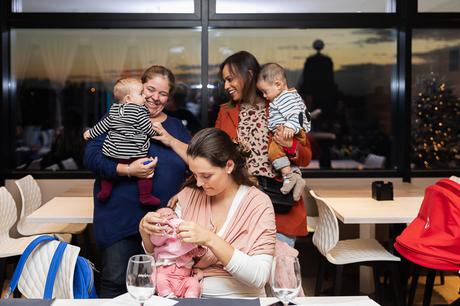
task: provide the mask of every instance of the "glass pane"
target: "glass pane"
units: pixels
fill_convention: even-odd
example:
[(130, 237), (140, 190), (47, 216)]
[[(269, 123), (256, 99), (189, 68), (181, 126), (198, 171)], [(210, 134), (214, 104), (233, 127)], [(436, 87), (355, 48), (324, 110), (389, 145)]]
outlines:
[(418, 11), (421, 12), (460, 12), (460, 2), (457, 0), (418, 0)]
[[(392, 169), (394, 165), (394, 156), (396, 152), (391, 140), (393, 136), (390, 91), (391, 76), (395, 68), (396, 47), (395, 30), (349, 29), (212, 29), (209, 35), (209, 74), (210, 86), (213, 90), (209, 107), (210, 111), (210, 124), (214, 123), (219, 106), (226, 99), (218, 75), (219, 64), (228, 56), (240, 50), (246, 50), (254, 54), (260, 63), (277, 62), (286, 69), (289, 86), (296, 86), (307, 102), (308, 109), (317, 115), (312, 122), (311, 138), (313, 147), (314, 159), (309, 168), (360, 169), (381, 168)], [(320, 43), (315, 44), (320, 51), (318, 55), (311, 44), (320, 37), (325, 47), (320, 49)]]
[(113, 101), (112, 92), (114, 82), (121, 77), (140, 77), (144, 69), (154, 64), (164, 65), (172, 70), (176, 77), (176, 83), (182, 83), (182, 97), (176, 97), (177, 103), (169, 103), (168, 107), (172, 112), (189, 106), (196, 116), (199, 112), (199, 94), (201, 86), (200, 63), (200, 30), (183, 29), (131, 30), (33, 29), (17, 29), (12, 31), (11, 63), (12, 71), (13, 100), (16, 107), (16, 138), (15, 165), (11, 168), (22, 169), (74, 170), (83, 168), (82, 159), (84, 144), (82, 134), (85, 129), (94, 125), (107, 111)]
[(411, 160), (413, 169), (447, 169), (460, 168), (460, 143), (458, 135), (460, 135), (460, 105), (459, 101), (460, 93), (460, 71), (459, 67), (460, 57), (460, 35), (457, 29), (414, 29), (412, 48), (413, 52), (412, 57), (413, 76), (412, 91), (412, 146), (413, 150)]
[(216, 0), (216, 13), (220, 14), (237, 13), (323, 13), (332, 12), (336, 13), (343, 12), (395, 12), (394, 0), (329, 0), (325, 1), (311, 0), (287, 0), (283, 1), (273, 0), (254, 0), (250, 1), (238, 0)]
[(13, 12), (21, 13), (56, 12), (85, 13), (194, 13), (194, 0), (133, 0), (129, 1), (123, 0), (76, 0), (72, 1), (54, 0), (13, 0)]

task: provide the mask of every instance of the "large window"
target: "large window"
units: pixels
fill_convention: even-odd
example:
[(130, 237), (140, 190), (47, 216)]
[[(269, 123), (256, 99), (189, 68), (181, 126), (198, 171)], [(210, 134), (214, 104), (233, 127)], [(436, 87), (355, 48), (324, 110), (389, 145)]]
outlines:
[(460, 35), (457, 30), (437, 29), (414, 30), (412, 66), (413, 70), (412, 103), (412, 148), (411, 161), (413, 169), (445, 169), (460, 168), (460, 108)]
[(441, 12), (445, 13), (454, 12), (460, 12), (460, 2), (457, 0), (418, 0), (418, 11), (421, 12)]
[(312, 114), (312, 129), (308, 136), (312, 144), (313, 160), (303, 171), (307, 177), (374, 177), (397, 176), (407, 180), (415, 176), (434, 176), (458, 174), (460, 170), (459, 111), (460, 73), (460, 5), (458, 0), (288, 0), (284, 1), (196, 0), (73, 0), (0, 0), (0, 24), (2, 28), (0, 71), (2, 79), (0, 95), (0, 125), (3, 132), (0, 136), (0, 172), (17, 176), (30, 172), (46, 178), (90, 176), (81, 163), (84, 146), (82, 132), (106, 114), (113, 101), (112, 88), (118, 78), (126, 76), (139, 77), (146, 68), (154, 64), (164, 65), (172, 70), (177, 80), (177, 89), (165, 109), (168, 114), (180, 118), (192, 135), (203, 127), (214, 125), (219, 106), (228, 99), (218, 75), (218, 67), (226, 57), (240, 50), (246, 50), (254, 54), (260, 63), (277, 62), (286, 69), (289, 86), (297, 88)]
[(173, 71), (178, 83), (187, 84), (180, 86), (190, 109), (198, 116), (200, 111), (198, 101), (201, 84), (200, 67), (200, 44), (195, 42), (200, 40), (200, 30), (191, 29), (121, 30), (89, 30), (17, 29), (11, 31), (12, 81), (15, 94), (13, 98), (16, 111), (15, 163), (12, 169), (43, 170), (72, 170), (83, 169), (82, 160), (84, 145), (82, 132), (96, 123), (107, 111), (113, 101), (112, 94), (113, 83), (119, 78), (129, 76), (140, 77), (144, 69), (154, 64), (164, 65)]
[(275, 0), (253, 0), (249, 1), (239, 0), (216, 0), (216, 13), (301, 13), (350, 12), (360, 13), (363, 12), (394, 12), (394, 0), (329, 0), (325, 1), (311, 0), (287, 0), (283, 1)]
[(286, 69), (289, 85), (297, 88), (304, 98), (310, 111), (314, 116), (310, 135), (313, 147), (314, 159), (308, 168), (335, 169), (389, 169), (395, 166), (393, 158), (391, 100), (390, 85), (396, 59), (396, 45), (395, 32), (390, 30), (339, 29), (309, 30), (283, 29), (212, 29), (209, 35), (209, 79), (214, 89), (210, 103), (210, 124), (215, 120), (219, 104), (225, 101), (219, 91), (218, 66), (226, 57), (240, 50), (246, 50), (254, 54), (260, 63), (277, 62)]

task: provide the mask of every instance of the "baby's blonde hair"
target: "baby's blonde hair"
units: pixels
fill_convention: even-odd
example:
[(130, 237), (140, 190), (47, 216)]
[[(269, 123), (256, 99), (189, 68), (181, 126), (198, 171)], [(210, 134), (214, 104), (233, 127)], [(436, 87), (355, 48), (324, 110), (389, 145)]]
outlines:
[(260, 72), (258, 77), (258, 81), (264, 81), (270, 83), (274, 83), (277, 79), (285, 84), (287, 83), (287, 79), (286, 74), (284, 68), (280, 65), (276, 63), (268, 63), (263, 65)]
[(142, 86), (142, 83), (140, 79), (132, 78), (122, 78), (118, 80), (117, 80), (115, 84), (113, 89), (113, 93), (114, 97), (117, 101), (122, 102), (125, 97), (130, 94), (132, 90), (138, 89), (138, 85)]

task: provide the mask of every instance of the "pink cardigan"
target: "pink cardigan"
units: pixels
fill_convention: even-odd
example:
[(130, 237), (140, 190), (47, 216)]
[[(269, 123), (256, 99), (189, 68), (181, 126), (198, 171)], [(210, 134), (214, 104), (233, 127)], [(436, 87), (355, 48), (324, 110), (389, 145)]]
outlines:
[[(235, 248), (249, 255), (257, 255), (261, 254), (274, 255), (276, 235), (275, 215), (270, 198), (255, 187), (250, 187), (238, 207), (228, 225), (222, 237), (226, 241)], [(182, 209), (182, 219), (189, 221), (193, 221), (215, 232), (216, 228), (211, 221), (211, 200), (202, 189), (191, 188), (187, 187), (182, 190), (178, 195), (178, 199)], [(210, 250), (196, 263), (195, 267), (203, 270), (204, 276), (229, 275), (224, 269), (222, 264)]]

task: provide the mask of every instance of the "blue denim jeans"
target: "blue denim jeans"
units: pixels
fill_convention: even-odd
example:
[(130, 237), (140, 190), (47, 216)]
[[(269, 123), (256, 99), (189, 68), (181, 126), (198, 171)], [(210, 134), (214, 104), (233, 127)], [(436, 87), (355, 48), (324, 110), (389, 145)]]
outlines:
[(130, 257), (137, 254), (145, 254), (141, 244), (141, 238), (139, 234), (137, 234), (123, 239), (117, 242), (112, 245), (101, 250), (101, 261), (102, 265), (101, 274), (101, 287), (99, 293), (99, 298), (113, 298), (127, 292), (126, 283), (126, 271), (128, 262)]

